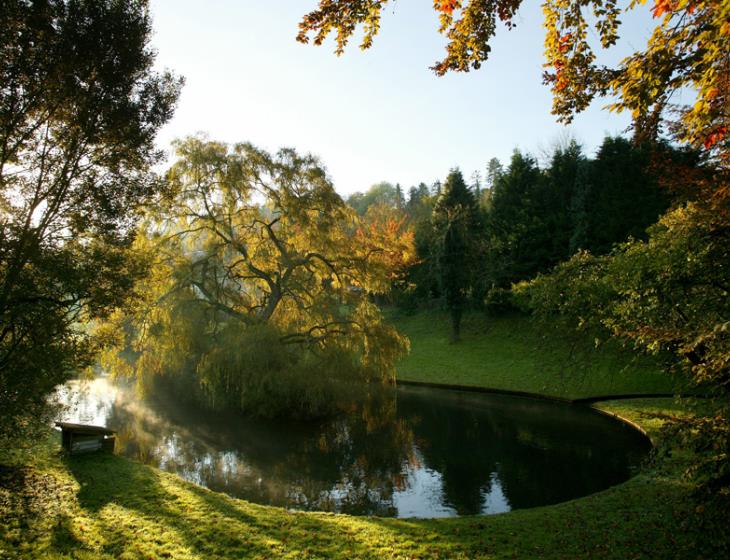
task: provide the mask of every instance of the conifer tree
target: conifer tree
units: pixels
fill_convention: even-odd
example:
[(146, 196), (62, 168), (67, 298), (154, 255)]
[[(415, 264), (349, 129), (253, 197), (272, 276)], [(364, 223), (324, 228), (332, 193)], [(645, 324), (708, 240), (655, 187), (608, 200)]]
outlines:
[(470, 291), (473, 287), (477, 269), (483, 264), (480, 259), (481, 226), (476, 199), (466, 184), (461, 173), (457, 168), (450, 172), (443, 186), (443, 190), (433, 210), (433, 222), (438, 242), (434, 248), (435, 252), (433, 263), (436, 267), (441, 290), (451, 317), (452, 331), (452, 341), (459, 341), (461, 320)]

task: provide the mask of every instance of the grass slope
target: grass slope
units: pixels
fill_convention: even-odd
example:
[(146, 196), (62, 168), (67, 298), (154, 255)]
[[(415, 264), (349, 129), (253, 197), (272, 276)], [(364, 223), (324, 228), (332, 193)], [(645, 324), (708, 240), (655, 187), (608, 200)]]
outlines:
[(591, 344), (568, 341), (551, 332), (544, 332), (527, 317), (519, 315), (489, 319), (482, 314), (468, 314), (464, 320), (462, 339), (458, 344), (450, 343), (448, 317), (444, 312), (431, 311), (410, 315), (390, 311), (389, 317), (401, 332), (411, 339), (411, 353), (398, 366), (398, 380), (451, 384), (528, 392), (570, 399), (620, 394), (673, 393), (677, 382), (662, 371), (655, 359), (634, 355), (615, 346), (602, 346), (597, 349)]
[(686, 487), (674, 477), (645, 473), (627, 483), (592, 496), (559, 505), (493, 516), (435, 520), (404, 520), (354, 517), (343, 515), (292, 512), (283, 509), (252, 504), (201, 488), (170, 474), (115, 456), (95, 454), (64, 459), (52, 453), (42, 466), (0, 472), (0, 558), (160, 559), (277, 558), (352, 558), (395, 559), (426, 558), (660, 558), (683, 557), (692, 547), (680, 524), (686, 513)]
[[(0, 558), (161, 559), (286, 558), (400, 559), (603, 558), (697, 558), (692, 533), (685, 528), (691, 488), (681, 481), (682, 460), (680, 454), (660, 470), (648, 469), (626, 483), (591, 496), (558, 505), (497, 515), (434, 520), (399, 520), (297, 512), (252, 504), (198, 487), (175, 476), (119, 457), (101, 454), (64, 458), (58, 454), (58, 442), (52, 441), (44, 452), (20, 459), (0, 452), (0, 503)], [(515, 320), (493, 321), (481, 335), (468, 331), (480, 325), (470, 318), (463, 344), (453, 347), (446, 342), (447, 326), (437, 314), (395, 319), (412, 338), (413, 353), (400, 367), (401, 378), (546, 392), (559, 377), (541, 376), (527, 324)], [(643, 389), (651, 393), (665, 387), (652, 367), (618, 378), (606, 364), (589, 368), (581, 385), (568, 381), (559, 394), (581, 395), (606, 391), (626, 392)], [(654, 400), (603, 402), (603, 409), (626, 416), (654, 435), (667, 416), (683, 412), (672, 400)]]

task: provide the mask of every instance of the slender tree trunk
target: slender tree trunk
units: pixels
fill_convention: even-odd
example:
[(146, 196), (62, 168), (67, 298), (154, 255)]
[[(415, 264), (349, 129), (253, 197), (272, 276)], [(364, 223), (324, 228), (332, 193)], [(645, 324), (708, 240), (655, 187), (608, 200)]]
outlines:
[(461, 306), (455, 306), (451, 308), (451, 315), (452, 331), (451, 342), (455, 343), (460, 341), (460, 328), (461, 324), (462, 312)]

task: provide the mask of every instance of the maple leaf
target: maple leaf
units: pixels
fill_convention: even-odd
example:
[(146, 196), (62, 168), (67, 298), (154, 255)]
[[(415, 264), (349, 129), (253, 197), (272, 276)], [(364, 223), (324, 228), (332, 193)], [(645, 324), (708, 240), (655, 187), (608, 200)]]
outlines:
[(452, 14), (455, 9), (461, 8), (461, 0), (438, 0), (436, 8), (437, 10), (448, 14)]
[(704, 142), (704, 147), (709, 150), (710, 149), (724, 138), (728, 130), (728, 126), (723, 126), (718, 128), (707, 136)]
[(674, 6), (672, 0), (655, 0), (655, 4), (652, 9), (653, 17), (656, 18), (660, 17), (666, 13), (674, 10)]

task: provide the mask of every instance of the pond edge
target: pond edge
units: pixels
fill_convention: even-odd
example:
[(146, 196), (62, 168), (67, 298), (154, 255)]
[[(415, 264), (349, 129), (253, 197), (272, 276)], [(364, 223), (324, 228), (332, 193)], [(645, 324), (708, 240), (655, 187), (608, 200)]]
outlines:
[(571, 404), (592, 404), (600, 401), (645, 398), (703, 397), (703, 395), (670, 393), (637, 393), (604, 395), (571, 399), (566, 397), (553, 396), (530, 392), (486, 387), (480, 386), (405, 380), (397, 379), (395, 385), (406, 385), (474, 392), (507, 395), (566, 403)]
[(632, 399), (639, 398), (671, 398), (682, 397), (682, 394), (664, 393), (624, 394), (595, 397), (585, 397), (574, 399), (570, 399), (563, 397), (551, 396), (535, 393), (477, 386), (403, 380), (397, 380), (396, 385), (423, 387), (469, 392), (510, 396), (574, 405), (587, 405), (593, 410), (600, 414), (610, 417), (635, 430), (645, 437), (652, 447), (655, 448), (655, 443), (647, 431), (635, 422), (616, 413), (593, 406), (593, 404), (603, 401)]

